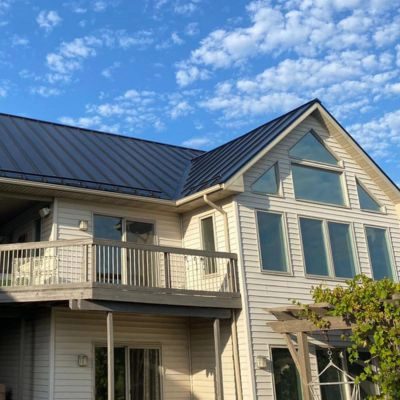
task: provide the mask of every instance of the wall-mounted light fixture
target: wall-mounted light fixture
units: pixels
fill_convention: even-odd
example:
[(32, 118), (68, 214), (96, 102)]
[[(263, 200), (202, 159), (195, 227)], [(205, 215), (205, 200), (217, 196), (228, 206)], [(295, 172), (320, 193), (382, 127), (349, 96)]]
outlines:
[(267, 367), (267, 358), (265, 356), (259, 355), (256, 358), (256, 365), (258, 369), (266, 369)]
[(50, 213), (51, 211), (49, 207), (44, 207), (39, 210), (39, 214), (41, 218), (48, 217), (46, 216), (50, 215)]
[(77, 359), (79, 368), (80, 367), (87, 367), (88, 365), (88, 356), (84, 354), (79, 354)]
[(80, 220), (79, 223), (79, 229), (82, 231), (87, 231), (88, 229), (88, 221), (86, 220)]

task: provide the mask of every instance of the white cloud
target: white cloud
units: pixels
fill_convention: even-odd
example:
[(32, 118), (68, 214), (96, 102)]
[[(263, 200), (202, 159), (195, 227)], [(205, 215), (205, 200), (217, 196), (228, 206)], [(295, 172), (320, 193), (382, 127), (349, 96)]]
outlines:
[(11, 44), (13, 47), (20, 46), (24, 47), (29, 45), (30, 42), (28, 38), (24, 37), (25, 36), (14, 35), (11, 39)]
[(183, 100), (181, 101), (177, 101), (179, 102), (173, 101), (171, 104), (171, 108), (169, 112), (170, 117), (173, 119), (177, 119), (178, 117), (187, 115), (193, 111), (193, 107), (192, 107), (187, 103), (188, 102)]
[(357, 123), (349, 126), (347, 129), (363, 147), (375, 157), (386, 157), (394, 156), (398, 160), (398, 155), (400, 151), (400, 110), (387, 113), (380, 117), (364, 123)]
[[(383, 16), (376, 12), (373, 2), (345, 1), (325, 1), (319, 0), (297, 1), (293, 0), (272, 6), (268, 1), (254, 1), (248, 5), (247, 11), (250, 22), (248, 26), (229, 29), (218, 29), (212, 32), (201, 41), (199, 47), (192, 51), (189, 58), (177, 64), (177, 71), (176, 75), (177, 83), (182, 86), (187, 85), (200, 78), (187, 72), (196, 69), (201, 71), (232, 67), (241, 66), (250, 59), (264, 54), (268, 54), (273, 57), (286, 52), (291, 52), (301, 56), (314, 56), (321, 54), (342, 51), (372, 49), (374, 41), (386, 48), (390, 48), (390, 44), (400, 33), (398, 19), (391, 21), (387, 15)], [(345, 13), (339, 17), (334, 14), (334, 10), (340, 10)], [(360, 3), (358, 8), (353, 11), (352, 3)], [(191, 75), (191, 79), (181, 79), (187, 75)]]
[(198, 23), (194, 22), (190, 22), (185, 28), (184, 33), (188, 36), (194, 36), (198, 34), (199, 32), (199, 30)]
[(44, 29), (48, 32), (61, 23), (62, 20), (57, 11), (51, 10), (49, 11), (41, 10), (36, 19), (36, 21), (40, 27), (40, 28)]
[(174, 44), (179, 45), (183, 44), (184, 43), (183, 39), (179, 36), (177, 32), (173, 32), (171, 35), (171, 39)]
[(110, 30), (102, 30), (97, 36), (91, 35), (76, 38), (69, 42), (62, 42), (57, 51), (47, 54), (46, 59), (47, 66), (52, 72), (48, 77), (49, 82), (62, 81), (67, 81), (71, 78), (72, 73), (82, 68), (85, 60), (96, 56), (98, 49), (106, 47), (111, 48), (129, 49), (131, 47), (136, 46), (140, 49), (147, 45), (153, 41), (151, 32), (145, 31), (140, 31), (133, 34), (129, 34), (123, 30), (114, 31)]
[(191, 148), (201, 148), (208, 147), (213, 143), (211, 139), (205, 136), (200, 136), (202, 137), (194, 137), (184, 141), (182, 143), (183, 146)]
[(115, 70), (118, 70), (116, 69), (120, 68), (121, 64), (120, 62), (114, 62), (108, 67), (103, 69), (101, 73), (102, 76), (108, 79), (110, 79), (112, 76)]
[(8, 94), (8, 92), (6, 88), (5, 87), (1, 87), (0, 85), (0, 97), (3, 98), (7, 96)]
[(40, 86), (36, 87), (32, 87), (30, 91), (31, 91), (32, 94), (36, 94), (46, 98), (49, 97), (57, 96), (61, 94), (61, 92), (59, 89), (50, 87), (43, 86)]

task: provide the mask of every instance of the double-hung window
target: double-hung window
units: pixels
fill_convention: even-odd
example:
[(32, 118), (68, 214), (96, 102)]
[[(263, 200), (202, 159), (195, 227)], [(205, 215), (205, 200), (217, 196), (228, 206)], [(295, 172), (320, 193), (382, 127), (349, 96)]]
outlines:
[(300, 217), (300, 226), (302, 242), (306, 273), (310, 275), (327, 276), (343, 278), (353, 278), (356, 274), (356, 267), (354, 253), (352, 232), (351, 225), (347, 223), (329, 221)]
[(312, 131), (301, 138), (290, 150), (289, 154), (292, 159), (292, 175), (295, 195), (296, 199), (311, 201), (328, 204), (344, 206), (346, 203), (342, 185), (343, 173), (338, 167), (339, 162), (324, 145), (318, 136)]
[(388, 233), (387, 229), (383, 228), (373, 227), (367, 226), (365, 229), (367, 239), (369, 254), (372, 270), (373, 278), (377, 280), (385, 278), (385, 277), (393, 279), (393, 266), (391, 254), (390, 249)]
[(266, 271), (283, 272), (288, 272), (288, 259), (286, 245), (284, 223), (284, 218), (283, 214), (263, 211), (257, 211), (257, 216), (258, 236), (262, 269)]
[[(201, 232), (202, 244), (203, 250), (210, 252), (215, 252), (216, 250), (215, 240), (214, 225), (214, 220), (212, 216), (201, 218)], [(217, 272), (217, 262), (215, 258), (209, 256), (205, 258), (205, 274), (212, 274)]]

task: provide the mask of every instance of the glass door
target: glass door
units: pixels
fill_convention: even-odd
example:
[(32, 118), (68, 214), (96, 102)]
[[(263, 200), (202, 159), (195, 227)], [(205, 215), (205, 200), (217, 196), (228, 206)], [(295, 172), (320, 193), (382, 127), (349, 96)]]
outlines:
[[(107, 245), (98, 245), (96, 248), (96, 260), (97, 282), (118, 284), (122, 283), (122, 257), (121, 248), (117, 246)], [(113, 241), (122, 241), (123, 223), (122, 218), (99, 215), (94, 215), (94, 239), (103, 239)]]
[[(130, 285), (145, 287), (157, 287), (159, 281), (158, 270), (158, 253), (142, 249), (127, 249), (127, 283)], [(150, 245), (154, 244), (155, 238), (154, 224), (152, 223), (135, 221), (126, 221), (126, 241), (129, 243), (134, 243), (140, 245)]]
[[(161, 381), (161, 351), (157, 348), (140, 348), (114, 347), (114, 358), (115, 400), (161, 400), (162, 396)], [(107, 400), (108, 389), (107, 366), (107, 348), (103, 346), (95, 348), (95, 400)]]

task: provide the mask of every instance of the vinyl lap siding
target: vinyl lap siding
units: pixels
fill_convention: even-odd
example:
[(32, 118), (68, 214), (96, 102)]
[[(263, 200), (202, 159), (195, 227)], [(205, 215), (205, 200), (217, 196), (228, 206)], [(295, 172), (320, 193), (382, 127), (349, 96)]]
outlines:
[[(57, 238), (60, 240), (87, 238), (92, 236), (93, 228), (93, 222), (92, 218), (93, 214), (97, 214), (124, 217), (128, 219), (150, 221), (154, 222), (158, 244), (167, 246), (182, 247), (180, 224), (179, 214), (173, 213), (168, 213), (155, 210), (137, 207), (126, 207), (118, 206), (117, 208), (111, 204), (108, 205), (84, 202), (75, 202), (64, 200), (59, 200), (58, 205), (58, 216), (57, 220), (58, 228)], [(87, 232), (79, 230), (79, 220), (87, 220), (89, 224)]]
[[(96, 313), (74, 312), (68, 310), (58, 309), (55, 312), (55, 368), (54, 375), (55, 383), (54, 400), (66, 399), (71, 400), (92, 400), (94, 387), (94, 344), (106, 345), (106, 319), (105, 314)], [(189, 361), (188, 324), (186, 319), (153, 317), (148, 316), (120, 315), (114, 314), (114, 339), (116, 344), (129, 345), (151, 344), (161, 347), (162, 355), (164, 400), (190, 400), (190, 365)], [(85, 354), (89, 356), (89, 366), (85, 368), (77, 367), (77, 354)]]
[[(200, 220), (205, 217), (212, 215), (214, 220), (216, 243), (216, 250), (221, 251), (226, 251), (225, 240), (224, 223), (223, 218), (220, 213), (207, 206), (183, 215), (182, 221), (183, 229), (183, 243), (184, 247), (189, 248), (201, 249), (201, 241)], [(251, 371), (249, 371), (249, 350), (246, 319), (246, 312), (244, 309), (237, 313), (237, 328), (242, 386), (244, 400), (251, 396)], [(232, 199), (228, 199), (219, 205), (228, 213), (228, 220), (231, 252), (239, 254), (239, 247), (237, 231), (237, 220), (235, 210), (235, 204)], [(226, 397), (235, 390), (234, 371), (232, 367), (232, 350), (231, 345), (224, 348), (223, 357), (225, 361), (223, 367), (224, 387)], [(214, 367), (214, 360), (210, 358), (205, 352), (198, 354), (206, 358), (201, 362), (211, 371)], [(221, 335), (230, 334), (230, 326), (221, 326)], [(239, 274), (240, 288), (243, 288), (243, 282), (240, 261), (238, 266)], [(203, 340), (207, 341), (212, 340), (212, 337), (206, 336)], [(194, 382), (200, 378), (193, 376)], [(207, 381), (211, 383), (210, 376)], [(208, 386), (204, 383), (204, 389)], [(207, 379), (203, 377), (200, 379)]]
[[(285, 346), (282, 336), (269, 330), (265, 323), (274, 319), (262, 309), (273, 306), (283, 306), (291, 303), (292, 298), (308, 303), (311, 299), (310, 293), (311, 287), (323, 283), (334, 287), (339, 281), (327, 279), (313, 279), (305, 277), (304, 264), (300, 237), (298, 216), (306, 216), (352, 223), (354, 231), (354, 245), (360, 271), (371, 277), (371, 271), (364, 229), (365, 224), (389, 228), (397, 272), (400, 273), (400, 233), (399, 224), (394, 205), (375, 183), (354, 160), (346, 148), (341, 147), (340, 138), (335, 131), (330, 137), (325, 126), (318, 120), (311, 116), (302, 123), (268, 154), (251, 168), (245, 175), (245, 192), (236, 197), (238, 205), (240, 232), (243, 250), (244, 268), (248, 292), (249, 312), (249, 320), (252, 339), (253, 364), (257, 355), (266, 355), (270, 361), (270, 346)], [(344, 161), (346, 187), (350, 204), (349, 208), (335, 207), (309, 203), (295, 200), (294, 195), (288, 151), (309, 129), (314, 129), (338, 158)], [(256, 209), (274, 211), (284, 213), (289, 247), (289, 260), (292, 271), (292, 276), (261, 272), (255, 214)], [(277, 161), (279, 162), (279, 170), (284, 197), (278, 197), (255, 194), (251, 192), (251, 184), (267, 169)], [(386, 214), (378, 214), (359, 210), (358, 198), (355, 177), (356, 175), (370, 192), (387, 210)], [(270, 369), (264, 370), (256, 369), (256, 380), (257, 400), (273, 399), (273, 381)], [(312, 357), (312, 365), (315, 376), (316, 372), (316, 360)]]

